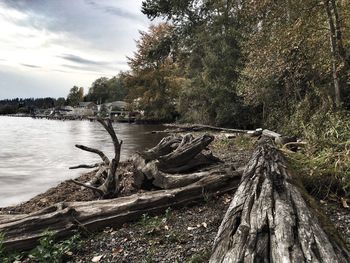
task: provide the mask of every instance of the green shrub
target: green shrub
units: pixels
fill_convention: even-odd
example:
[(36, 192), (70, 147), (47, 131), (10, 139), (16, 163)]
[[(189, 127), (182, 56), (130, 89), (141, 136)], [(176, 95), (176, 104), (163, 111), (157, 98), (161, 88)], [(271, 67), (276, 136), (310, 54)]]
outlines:
[(11, 263), (17, 260), (18, 262), (22, 257), (23, 256), (17, 253), (9, 253), (5, 250), (4, 243), (5, 235), (2, 233), (0, 233), (0, 262), (3, 263)]
[(79, 250), (81, 246), (81, 241), (79, 233), (72, 236), (72, 237), (66, 240), (60, 242), (56, 242), (55, 237), (55, 232), (51, 231), (46, 231), (43, 236), (39, 241), (39, 245), (34, 249), (30, 253), (28, 257), (35, 261), (41, 263), (51, 262), (52, 263), (59, 263), (63, 262), (65, 258), (69, 257), (73, 252)]

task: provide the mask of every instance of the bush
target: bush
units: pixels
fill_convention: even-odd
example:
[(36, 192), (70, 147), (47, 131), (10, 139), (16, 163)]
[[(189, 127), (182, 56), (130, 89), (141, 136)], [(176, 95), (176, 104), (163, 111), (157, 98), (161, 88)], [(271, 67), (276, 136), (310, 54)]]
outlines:
[(18, 262), (22, 257), (20, 254), (16, 253), (8, 253), (5, 249), (3, 244), (4, 242), (4, 237), (5, 237), (3, 233), (0, 233), (0, 262), (3, 263), (11, 263), (17, 260)]
[(52, 263), (59, 263), (64, 262), (64, 259), (68, 258), (75, 251), (79, 250), (81, 246), (81, 241), (79, 233), (72, 236), (72, 237), (66, 240), (59, 242), (55, 242), (55, 233), (51, 231), (47, 231), (44, 233), (44, 237), (39, 240), (39, 245), (34, 249), (30, 253), (28, 257), (35, 261), (41, 263), (51, 262)]
[(312, 116), (309, 122), (301, 122), (302, 131), (302, 135), (308, 143), (304, 153), (292, 156), (294, 162), (303, 172), (309, 175), (303, 179), (306, 188), (319, 198), (325, 198), (331, 193), (339, 195), (349, 196), (350, 184), (350, 117), (348, 112), (326, 112), (324, 113), (320, 111)]

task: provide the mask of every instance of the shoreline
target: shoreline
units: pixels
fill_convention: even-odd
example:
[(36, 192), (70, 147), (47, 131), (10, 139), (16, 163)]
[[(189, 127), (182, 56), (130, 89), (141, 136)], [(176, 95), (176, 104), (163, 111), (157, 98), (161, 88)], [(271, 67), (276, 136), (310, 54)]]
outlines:
[[(28, 200), (15, 205), (0, 207), (0, 215), (3, 213), (24, 213), (36, 211), (45, 208), (58, 202), (81, 201), (87, 201), (96, 200), (97, 198), (90, 189), (82, 188), (71, 182), (72, 179), (67, 179), (39, 194)], [(214, 154), (224, 161), (232, 164), (236, 168), (242, 166), (249, 158), (251, 151), (249, 146), (246, 150), (243, 146), (237, 149), (237, 146), (232, 143), (228, 145), (221, 143), (225, 140), (228, 140), (223, 133), (218, 132), (214, 132), (215, 139), (213, 143), (210, 147)], [(131, 175), (133, 167), (130, 160), (132, 153), (125, 161), (121, 162), (118, 168), (122, 174)], [(123, 176), (124, 192), (119, 196), (125, 196), (136, 192), (132, 185), (130, 176)], [(91, 179), (95, 169), (86, 172), (82, 171), (80, 175), (73, 179), (86, 182)], [(234, 148), (231, 150), (226, 150), (221, 148), (224, 147)], [(203, 133), (201, 132), (196, 132), (197, 136)], [(228, 139), (233, 142), (236, 139)]]
[[(5, 115), (0, 115), (0, 116), (9, 117), (25, 118), (40, 119), (54, 120), (69, 121), (88, 121), (92, 122), (96, 121), (98, 117), (94, 116), (53, 116), (41, 115), (21, 114), (3, 114)], [(125, 123), (143, 125), (170, 125), (172, 124), (164, 121), (151, 119), (125, 119), (111, 118), (112, 122), (121, 123)], [(103, 117), (104, 120), (108, 119), (107, 117)]]
[[(3, 207), (0, 207), (0, 214), (26, 214), (44, 209), (57, 203), (63, 202), (86, 201), (92, 201), (98, 199), (91, 190), (86, 188), (82, 188), (70, 181), (75, 180), (84, 182), (89, 181), (93, 177), (95, 173), (95, 169), (88, 172), (83, 172), (78, 176), (72, 179), (68, 179), (61, 182), (55, 186), (51, 187), (45, 191), (36, 195), (28, 200), (17, 204)], [(128, 173), (131, 168), (130, 161), (120, 162), (119, 168), (123, 174)], [(120, 196), (130, 195), (133, 191), (130, 187), (127, 189), (131, 191), (126, 192), (122, 192)], [(130, 179), (125, 177), (124, 180)]]

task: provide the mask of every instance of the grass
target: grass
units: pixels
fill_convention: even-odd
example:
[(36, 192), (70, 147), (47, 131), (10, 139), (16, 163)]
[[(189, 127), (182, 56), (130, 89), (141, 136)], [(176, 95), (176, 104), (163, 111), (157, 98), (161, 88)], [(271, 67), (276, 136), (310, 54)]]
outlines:
[(328, 112), (324, 114), (320, 113), (313, 116), (309, 122), (301, 124), (303, 137), (308, 143), (304, 151), (296, 154), (290, 154), (289, 157), (292, 165), (300, 176), (302, 181), (306, 188), (311, 194), (320, 199), (324, 199), (331, 195), (350, 197), (350, 117), (348, 113), (337, 112), (337, 113)]
[(222, 138), (214, 140), (211, 147), (220, 151), (221, 152), (230, 151), (239, 149), (240, 150), (251, 150), (254, 148), (254, 144), (255, 140), (254, 140), (249, 136), (242, 134), (238, 134), (236, 138)]

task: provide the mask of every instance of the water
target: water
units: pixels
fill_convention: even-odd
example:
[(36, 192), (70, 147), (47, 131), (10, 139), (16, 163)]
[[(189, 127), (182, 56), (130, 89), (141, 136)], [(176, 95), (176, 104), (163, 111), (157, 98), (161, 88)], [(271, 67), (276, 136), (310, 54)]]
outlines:
[[(80, 121), (64, 121), (0, 116), (0, 207), (12, 205), (25, 201), (55, 185), (65, 180), (79, 176), (86, 169), (69, 170), (68, 167), (81, 164), (92, 164), (100, 161), (98, 155), (77, 149), (74, 145), (81, 144), (102, 150), (109, 157), (113, 156), (113, 145), (109, 135), (98, 122)], [(162, 129), (162, 126), (150, 125), (140, 125), (124, 123), (115, 123), (114, 127), (118, 138), (123, 140), (121, 155), (121, 160), (125, 160), (136, 151), (151, 147), (158, 143), (163, 135), (157, 134), (150, 134), (150, 131)]]

